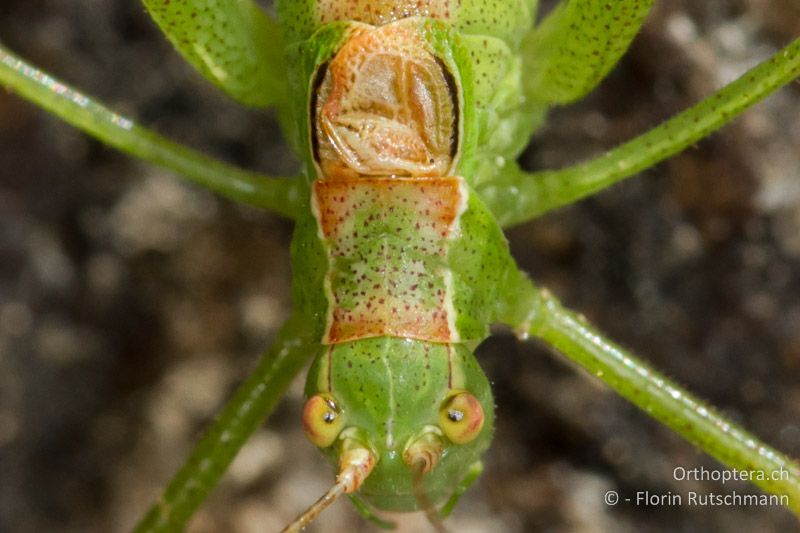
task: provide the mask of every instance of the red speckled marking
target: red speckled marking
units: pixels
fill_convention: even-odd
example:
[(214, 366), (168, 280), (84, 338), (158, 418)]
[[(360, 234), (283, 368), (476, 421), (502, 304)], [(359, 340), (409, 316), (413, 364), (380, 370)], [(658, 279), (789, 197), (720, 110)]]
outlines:
[(333, 344), (370, 337), (388, 335), (440, 342), (457, 341), (450, 327), (447, 257), (448, 243), (458, 227), (458, 217), (465, 202), (459, 178), (360, 178), (346, 180), (319, 180), (313, 183), (315, 208), (330, 261), (327, 284), (330, 305), (329, 320), (325, 342)]
[(352, 20), (378, 26), (401, 19), (415, 16), (450, 20), (458, 4), (458, 0), (399, 0), (395, 1), (377, 0), (317, 0), (317, 16), (320, 24), (341, 20)]

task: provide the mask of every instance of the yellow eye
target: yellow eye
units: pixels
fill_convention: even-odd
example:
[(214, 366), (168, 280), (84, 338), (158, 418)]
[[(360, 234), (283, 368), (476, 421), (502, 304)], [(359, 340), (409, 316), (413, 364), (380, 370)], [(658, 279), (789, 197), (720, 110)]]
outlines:
[(306, 435), (312, 443), (323, 448), (330, 446), (337, 438), (344, 425), (344, 417), (341, 410), (333, 398), (327, 394), (319, 394), (310, 398), (305, 405), (303, 415), (303, 425)]
[(484, 414), (481, 405), (473, 395), (465, 391), (453, 391), (444, 401), (439, 412), (439, 422), (441, 428), (449, 440), (457, 444), (465, 444), (477, 437), (481, 430), (484, 422)]

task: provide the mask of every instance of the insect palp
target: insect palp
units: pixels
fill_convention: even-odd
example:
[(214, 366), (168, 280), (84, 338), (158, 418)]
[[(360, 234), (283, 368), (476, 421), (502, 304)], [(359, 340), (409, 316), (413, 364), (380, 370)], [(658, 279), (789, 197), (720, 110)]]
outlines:
[(403, 452), (403, 460), (407, 465), (423, 474), (430, 472), (440, 461), (444, 446), (441, 429), (435, 426), (425, 426), (422, 431), (410, 439), (406, 445)]
[(351, 438), (346, 438), (342, 445), (342, 452), (340, 456), (340, 471), (336, 478), (336, 482), (328, 491), (293, 522), (284, 529), (282, 533), (291, 533), (300, 531), (313, 521), (319, 514), (343, 494), (348, 494), (356, 491), (371, 472), (376, 462), (376, 457), (372, 451)]
[(378, 459), (374, 452), (369, 448), (357, 440), (352, 438), (346, 438), (342, 444), (339, 462), (339, 467), (340, 471), (337, 477), (337, 483), (344, 483), (344, 493), (352, 493), (359, 489), (361, 485), (371, 472)]
[(412, 442), (404, 453), (404, 460), (412, 469), (412, 488), (420, 509), (424, 511), (428, 520), (437, 532), (441, 533), (446, 531), (442, 521), (442, 516), (432, 501), (430, 495), (425, 486), (424, 478), (438, 463), (441, 457), (443, 446), (440, 429), (434, 426), (428, 426), (421, 436)]

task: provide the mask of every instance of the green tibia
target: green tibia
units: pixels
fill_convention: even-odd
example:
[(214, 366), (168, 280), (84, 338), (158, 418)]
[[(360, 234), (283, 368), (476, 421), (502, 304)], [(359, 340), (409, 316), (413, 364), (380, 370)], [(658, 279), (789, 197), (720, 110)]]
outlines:
[(142, 0), (152, 17), (183, 57), (204, 76), (239, 102), (249, 106), (260, 107), (283, 103), (287, 95), (284, 49), (277, 24), (252, 0), (238, 0), (234, 2), (218, 0)]
[(232, 199), (260, 207), (290, 218), (296, 218), (303, 207), (301, 178), (279, 178), (245, 170), (223, 162), (169, 140), (129, 119), (110, 110), (98, 102), (36, 68), (14, 55), (0, 44), (0, 83), (10, 88), (21, 96), (101, 141), (133, 156), (174, 172), (192, 182)]
[(515, 164), (508, 165), (499, 178), (491, 183), (483, 183), (477, 190), (504, 228), (524, 222), (553, 209), (569, 204), (599, 191), (677, 153), (728, 123), (777, 89), (800, 76), (800, 39), (797, 39), (768, 59), (747, 72), (738, 79), (694, 106), (646, 133), (590, 161), (562, 169), (531, 173), (523, 171)]
[[(307, 397), (322, 392), (329, 392), (342, 408), (346, 428), (355, 427), (377, 454), (378, 463), (359, 491), (359, 495), (376, 507), (384, 510), (405, 511), (417, 510), (419, 506), (414, 490), (412, 471), (403, 460), (403, 452), (407, 443), (429, 426), (437, 426), (441, 404), (451, 389), (465, 389), (474, 395), (482, 406), (485, 417), (483, 428), (475, 440), (463, 445), (446, 444), (439, 464), (423, 477), (426, 494), (431, 502), (438, 504), (448, 499), (467, 473), (467, 466), (476, 463), (490, 444), (493, 428), (493, 399), (488, 381), (471, 352), (463, 345), (434, 343), (391, 337), (379, 337), (327, 347), (316, 359), (309, 372), (306, 388)], [(338, 448), (336, 443), (323, 451), (338, 466)]]
[(556, 298), (546, 291), (537, 289), (523, 273), (518, 273), (516, 281), (508, 285), (504, 299), (507, 303), (502, 320), (516, 329), (522, 337), (532, 336), (541, 339), (608, 385), (621, 395), (689, 441), (732, 469), (758, 472), (766, 478), (755, 476), (751, 480), (767, 492), (788, 497), (788, 505), (796, 514), (800, 514), (800, 465), (752, 435), (637, 357), (606, 338), (577, 314), (564, 308)]
[(442, 518), (446, 518), (453, 510), (463, 494), (475, 483), (482, 473), (484, 469), (484, 465), (482, 461), (478, 461), (470, 466), (465, 477), (461, 480), (448, 501), (444, 504), (440, 510), (440, 514)]
[(256, 367), (219, 414), (212, 425), (197, 444), (186, 462), (172, 479), (157, 502), (153, 505), (135, 529), (135, 533), (155, 533), (181, 531), (186, 527), (186, 523), (217, 483), (243, 444), (270, 414), (296, 374), (304, 367), (308, 359), (314, 354), (316, 345), (309, 333), (309, 320), (305, 317), (296, 315), (284, 325), (273, 344)]
[(537, 28), (526, 35), (522, 48), (525, 76), (525, 93), (530, 100), (550, 103), (565, 104), (581, 98), (594, 88), (607, 74), (619, 60), (638, 31), (654, 0), (569, 0), (561, 3)]

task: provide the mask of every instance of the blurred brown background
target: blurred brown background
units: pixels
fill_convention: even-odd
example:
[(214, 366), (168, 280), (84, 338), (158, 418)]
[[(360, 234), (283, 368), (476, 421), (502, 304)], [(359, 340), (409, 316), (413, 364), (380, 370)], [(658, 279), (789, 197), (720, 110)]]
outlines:
[[(115, 153), (8, 93), (0, 92), (0, 532), (127, 531), (181, 462), (202, 429), (269, 342), (289, 308), (289, 223), (185, 185), (162, 171)], [(770, 443), (795, 457), (800, 453), (800, 88), (795, 82), (714, 137), (611, 191), (509, 232), (512, 248), (524, 269), (608, 332)], [(716, 463), (537, 344), (521, 345), (503, 332), (480, 347), (480, 357), (497, 393), (498, 430), (485, 473), (448, 522), (453, 531), (788, 531), (798, 522), (783, 508), (605, 506), (604, 491), (665, 493), (751, 491), (748, 485), (678, 482), (671, 476), (675, 466), (718, 468)], [(273, 115), (240, 109), (195, 75), (160, 36), (138, 2), (95, 0), (6, 0), (0, 4), (0, 41), (25, 57), (118, 110), (188, 144), (247, 167), (286, 175), (297, 167), (278, 136)], [(555, 112), (522, 160), (528, 168), (552, 168), (579, 161), (632, 137), (705, 96), (800, 34), (800, 5), (794, 0), (673, 0), (660, 2), (629, 54), (590, 99)], [(300, 432), (301, 384), (299, 380), (266, 427), (261, 429), (192, 524), (190, 531), (275, 531), (325, 489), (333, 474)], [(344, 501), (321, 517), (316, 531), (369, 530)], [(413, 515), (404, 526), (413, 532), (423, 522)]]

